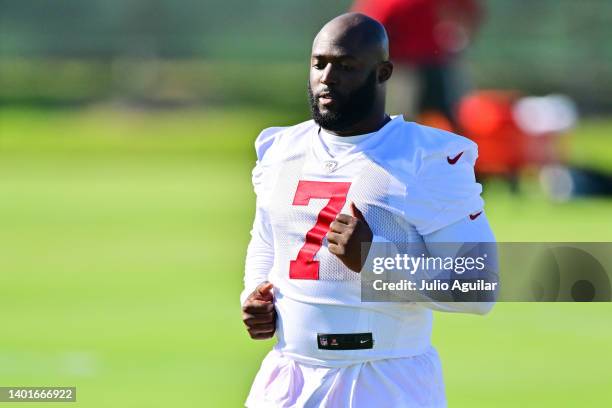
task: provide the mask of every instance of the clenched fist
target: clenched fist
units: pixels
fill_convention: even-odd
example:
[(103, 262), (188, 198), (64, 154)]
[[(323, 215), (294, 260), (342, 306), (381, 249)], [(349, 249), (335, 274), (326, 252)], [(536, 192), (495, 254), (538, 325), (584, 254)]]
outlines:
[(330, 225), (330, 230), (326, 236), (329, 243), (328, 250), (335, 255), (350, 269), (355, 272), (359, 273), (363, 266), (361, 252), (363, 243), (366, 251), (363, 258), (366, 258), (373, 239), (373, 234), (362, 213), (356, 207), (354, 203), (351, 203), (351, 211), (353, 215), (343, 214), (339, 214), (336, 218)]
[(273, 336), (276, 328), (276, 312), (273, 301), (273, 296), (272, 292), (273, 284), (266, 282), (259, 285), (246, 299), (242, 307), (242, 319), (247, 328), (248, 333), (252, 339), (266, 339)]

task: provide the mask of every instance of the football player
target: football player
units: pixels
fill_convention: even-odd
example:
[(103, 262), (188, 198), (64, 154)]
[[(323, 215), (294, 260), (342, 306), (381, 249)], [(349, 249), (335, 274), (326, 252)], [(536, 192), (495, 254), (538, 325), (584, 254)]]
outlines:
[(241, 295), (243, 320), (252, 339), (278, 338), (273, 350), (265, 357), (245, 404), (250, 407), (437, 407), (446, 405), (440, 359), (431, 344), (432, 309), (483, 314), (491, 309), (492, 302), (361, 302), (360, 277), (369, 246), (379, 243), (420, 243), (435, 253), (434, 242), (495, 242), (484, 211), (480, 185), (475, 180), (473, 167), (477, 156), (477, 145), (464, 137), (407, 121), (400, 115), (392, 117), (385, 113), (385, 86), (394, 69), (388, 55), (388, 39), (382, 24), (364, 15), (350, 12), (333, 19), (322, 28), (313, 42), (308, 90), (312, 119), (294, 126), (263, 129), (255, 143), (257, 162), (251, 177), (257, 198), (255, 219), (247, 252), (244, 290)]

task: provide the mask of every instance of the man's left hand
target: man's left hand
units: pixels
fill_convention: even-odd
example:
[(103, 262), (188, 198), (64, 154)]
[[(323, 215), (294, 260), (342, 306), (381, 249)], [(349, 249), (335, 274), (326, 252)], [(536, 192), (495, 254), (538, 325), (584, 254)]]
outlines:
[(373, 233), (360, 210), (356, 208), (355, 204), (351, 202), (351, 211), (353, 215), (343, 214), (339, 214), (336, 218), (330, 225), (330, 230), (326, 236), (329, 243), (328, 248), (330, 252), (337, 256), (348, 268), (355, 272), (359, 273), (363, 267), (361, 254), (362, 244), (366, 253), (362, 259), (366, 258), (373, 239)]

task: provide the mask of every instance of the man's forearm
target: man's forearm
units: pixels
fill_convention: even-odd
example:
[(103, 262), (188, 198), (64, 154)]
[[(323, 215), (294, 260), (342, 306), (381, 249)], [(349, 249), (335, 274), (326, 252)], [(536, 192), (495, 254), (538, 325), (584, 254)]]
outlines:
[[(468, 219), (460, 221), (423, 237), (423, 242), (413, 242), (393, 244), (380, 237), (375, 237), (365, 267), (374, 267), (375, 261), (408, 257), (414, 261), (408, 269), (395, 266), (387, 272), (385, 279), (391, 282), (409, 281), (414, 283), (419, 289), (399, 292), (391, 296), (400, 296), (397, 301), (417, 302), (423, 306), (440, 311), (485, 314), (493, 308), (496, 292), (472, 291), (465, 293), (452, 288), (452, 282), (466, 283), (479, 281), (498, 282), (498, 264), (495, 240), (485, 216), (477, 221)], [(462, 258), (481, 259), (483, 268), (470, 270), (442, 267), (442, 263), (449, 259), (458, 260)], [(447, 289), (441, 287), (430, 290), (421, 289), (422, 282), (432, 283), (439, 282), (450, 285)]]
[(274, 259), (274, 253), (273, 246), (270, 240), (268, 228), (266, 226), (263, 212), (259, 207), (256, 211), (255, 219), (251, 233), (251, 240), (248, 246), (245, 263), (244, 284), (244, 289), (239, 297), (242, 305), (247, 296), (260, 284), (268, 280), (268, 274), (272, 267)]

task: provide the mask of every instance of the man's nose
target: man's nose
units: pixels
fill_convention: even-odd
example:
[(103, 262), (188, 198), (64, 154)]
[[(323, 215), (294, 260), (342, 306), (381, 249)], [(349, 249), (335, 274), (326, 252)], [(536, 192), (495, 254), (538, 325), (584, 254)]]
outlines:
[(327, 85), (332, 84), (336, 84), (338, 80), (337, 77), (335, 70), (336, 71), (333, 67), (331, 63), (328, 63), (324, 69), (321, 76), (320, 82)]

